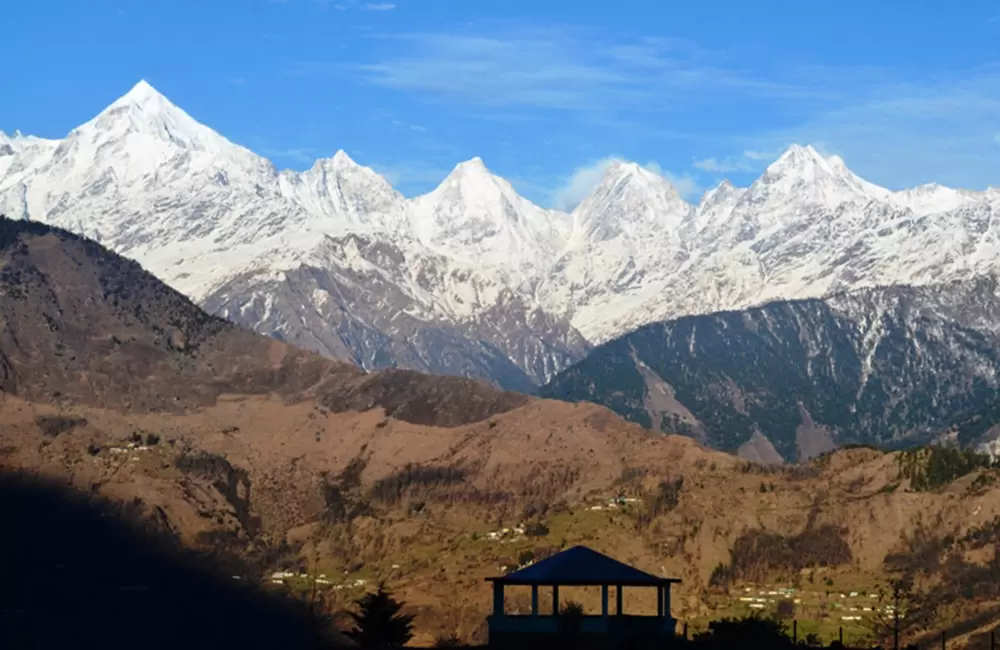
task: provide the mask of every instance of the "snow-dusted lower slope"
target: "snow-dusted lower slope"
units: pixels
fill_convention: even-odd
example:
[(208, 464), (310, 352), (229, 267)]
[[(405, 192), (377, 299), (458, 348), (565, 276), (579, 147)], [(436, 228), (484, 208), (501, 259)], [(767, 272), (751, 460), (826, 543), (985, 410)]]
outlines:
[[(339, 238), (327, 237), (298, 268), (276, 274), (266, 269), (245, 272), (217, 287), (203, 301), (204, 308), (255, 330), (336, 358), (351, 360), (365, 369), (392, 367), (417, 368), (428, 372), (486, 378), (508, 388), (530, 392), (542, 380), (582, 357), (590, 346), (564, 319), (555, 318), (531, 305), (506, 288), (493, 295), (497, 287), (453, 266), (438, 256), (421, 254), (418, 247), (405, 248), (353, 233)], [(463, 294), (472, 302), (492, 305), (471, 319), (442, 310), (442, 305), (461, 302)]]
[(460, 164), (433, 192), (409, 200), (381, 177), (340, 152), (302, 172), (285, 171), (197, 122), (144, 82), (60, 141), (0, 134), (0, 213), (47, 222), (86, 235), (138, 261), (163, 280), (204, 305), (250, 327), (371, 368), (395, 365), (485, 378), (513, 388), (543, 382), (596, 344), (653, 321), (755, 305), (774, 299), (819, 297), (850, 288), (901, 283), (920, 284), (966, 278), (997, 270), (1000, 248), (995, 218), (1000, 210), (1000, 191), (973, 192), (930, 185), (895, 193), (858, 178), (837, 156), (828, 157), (807, 146), (792, 146), (747, 189), (723, 183), (696, 205), (685, 203), (666, 179), (633, 163), (614, 163), (592, 194), (569, 215), (532, 205), (476, 158)]

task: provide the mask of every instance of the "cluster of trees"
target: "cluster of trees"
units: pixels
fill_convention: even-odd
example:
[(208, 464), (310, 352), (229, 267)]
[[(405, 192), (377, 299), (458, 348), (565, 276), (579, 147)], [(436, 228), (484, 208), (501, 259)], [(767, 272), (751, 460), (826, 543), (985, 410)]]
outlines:
[(457, 467), (429, 465), (407, 464), (401, 469), (386, 477), (375, 482), (371, 490), (372, 497), (387, 505), (394, 505), (399, 503), (405, 496), (417, 493), (424, 493), (433, 492), (464, 483), (468, 475), (467, 470)]
[(643, 496), (643, 508), (636, 520), (637, 527), (641, 529), (646, 527), (659, 516), (669, 513), (678, 506), (684, 482), (683, 476), (671, 481), (660, 481), (657, 487), (652, 493)]
[(43, 434), (49, 437), (55, 437), (76, 427), (86, 426), (88, 422), (85, 418), (71, 418), (59, 416), (38, 416), (35, 420), (36, 425), (41, 430)]
[(907, 451), (899, 455), (899, 477), (909, 479), (911, 487), (916, 491), (930, 491), (946, 485), (978, 469), (1000, 467), (1000, 462), (993, 460), (990, 456), (954, 447), (938, 446), (930, 446)]
[(710, 582), (713, 586), (725, 586), (735, 579), (757, 582), (776, 571), (792, 574), (811, 567), (837, 566), (851, 562), (853, 558), (850, 548), (844, 539), (844, 532), (828, 524), (810, 528), (798, 535), (784, 536), (768, 531), (757, 529), (748, 531), (739, 537), (733, 545), (729, 566), (719, 565), (713, 572)]

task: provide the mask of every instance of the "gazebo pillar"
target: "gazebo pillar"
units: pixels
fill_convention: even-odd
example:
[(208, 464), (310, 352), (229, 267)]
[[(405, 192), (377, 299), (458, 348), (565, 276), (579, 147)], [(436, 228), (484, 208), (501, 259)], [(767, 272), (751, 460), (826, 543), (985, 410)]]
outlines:
[(559, 589), (558, 585), (552, 585), (552, 616), (559, 616)]
[(616, 585), (616, 603), (617, 609), (616, 614), (621, 617), (623, 613), (623, 589), (622, 585)]
[(493, 614), (496, 616), (503, 616), (505, 612), (504, 599), (504, 587), (503, 583), (497, 581), (493, 583)]
[(661, 616), (666, 617), (671, 617), (671, 585), (668, 583), (659, 588), (663, 591), (662, 592), (660, 600), (662, 609)]
[(602, 617), (607, 618), (609, 614), (609, 586), (605, 584), (601, 586)]
[(665, 607), (664, 586), (657, 586), (657, 616), (662, 617), (665, 615)]
[(531, 585), (531, 612), (532, 616), (538, 616), (539, 612), (539, 600), (538, 585)]

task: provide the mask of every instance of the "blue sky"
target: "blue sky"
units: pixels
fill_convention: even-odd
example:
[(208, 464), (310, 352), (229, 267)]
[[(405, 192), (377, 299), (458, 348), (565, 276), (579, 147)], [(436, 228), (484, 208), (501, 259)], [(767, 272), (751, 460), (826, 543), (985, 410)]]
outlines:
[(886, 0), (786, 0), (674, 2), (669, 0), (391, 0), (32, 0), (8, 3), (3, 12), (5, 54), (0, 59), (0, 129), (58, 138), (95, 114), (143, 78), (200, 121), (283, 166), (300, 169), (342, 147), (357, 160), (381, 171), (408, 196), (430, 190), (458, 162), (477, 155), (528, 197), (545, 205), (571, 206), (589, 188), (606, 158), (620, 157), (657, 167), (693, 199), (725, 177), (746, 185), (788, 144), (797, 142), (842, 155), (850, 167), (871, 181), (897, 189), (929, 181), (980, 189), (1000, 183), (1000, 3), (969, 0), (953, 3)]

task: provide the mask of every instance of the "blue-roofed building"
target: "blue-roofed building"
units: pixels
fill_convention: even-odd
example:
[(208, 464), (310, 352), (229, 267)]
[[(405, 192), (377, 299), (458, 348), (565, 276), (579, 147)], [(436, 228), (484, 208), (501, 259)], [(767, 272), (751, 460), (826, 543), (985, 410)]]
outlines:
[[(601, 588), (601, 614), (583, 615), (574, 622), (579, 628), (572, 632), (605, 647), (623, 647), (639, 641), (653, 641), (674, 637), (676, 621), (670, 613), (670, 587), (680, 579), (655, 576), (620, 562), (584, 546), (576, 546), (502, 577), (487, 578), (494, 585), (493, 612), (488, 618), (489, 642), (491, 647), (504, 648), (551, 647), (558, 637), (567, 634), (567, 622), (561, 612), (559, 604), (559, 587), (597, 586)], [(657, 615), (628, 615), (623, 610), (623, 588), (655, 588), (657, 595)], [(531, 590), (531, 614), (509, 615), (505, 610), (505, 588), (509, 586), (529, 586)], [(551, 587), (551, 607), (545, 615), (540, 612), (539, 587)], [(608, 603), (611, 587), (615, 592), (615, 607), (613, 613)]]

